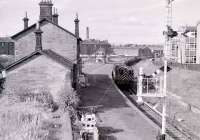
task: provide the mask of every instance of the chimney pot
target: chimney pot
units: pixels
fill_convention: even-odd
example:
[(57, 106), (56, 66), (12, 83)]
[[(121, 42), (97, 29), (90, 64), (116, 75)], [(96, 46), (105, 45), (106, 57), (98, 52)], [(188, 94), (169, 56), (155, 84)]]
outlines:
[(41, 51), (42, 49), (42, 33), (43, 33), (40, 28), (39, 21), (36, 25), (35, 38), (36, 36), (36, 44), (35, 51)]
[(23, 19), (24, 23), (24, 29), (27, 29), (28, 27), (28, 23), (29, 19), (28, 18), (27, 13), (26, 11), (25, 16)]
[(57, 9), (55, 7), (53, 10), (52, 22), (57, 25), (58, 25), (58, 16), (59, 16), (57, 12)]

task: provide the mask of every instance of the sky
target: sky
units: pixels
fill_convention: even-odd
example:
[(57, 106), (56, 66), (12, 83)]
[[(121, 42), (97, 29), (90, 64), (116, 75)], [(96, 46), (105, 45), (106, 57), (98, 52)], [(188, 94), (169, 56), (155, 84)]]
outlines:
[[(59, 24), (63, 27), (72, 32), (74, 32), (74, 19), (77, 12), (80, 20), (80, 35), (82, 39), (86, 39), (86, 27), (88, 26), (90, 29), (90, 38), (98, 39), (103, 40), (107, 40), (113, 44), (129, 44), (133, 43), (144, 44), (160, 44), (164, 42), (163, 32), (165, 28), (165, 23), (166, 11), (165, 6), (166, 0), (53, 0), (54, 6), (58, 9), (59, 17)], [(25, 15), (26, 10), (30, 19), (29, 26), (38, 21), (39, 17), (39, 7), (38, 3), (42, 0), (0, 0), (0, 36), (10, 36), (22, 30), (23, 28), (23, 22), (22, 20)], [(197, 22), (200, 21), (200, 0), (174, 0), (173, 5), (173, 24), (174, 28), (184, 25), (196, 25)]]

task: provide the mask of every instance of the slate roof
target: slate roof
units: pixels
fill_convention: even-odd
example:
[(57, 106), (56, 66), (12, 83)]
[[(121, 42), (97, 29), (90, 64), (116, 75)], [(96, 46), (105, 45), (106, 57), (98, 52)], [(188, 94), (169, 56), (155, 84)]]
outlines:
[(60, 55), (57, 53), (49, 49), (47, 50), (43, 50), (41, 53), (49, 57), (55, 61), (65, 66), (66, 67), (73, 68), (73, 63), (74, 65), (73, 61)]
[(188, 31), (196, 32), (195, 31), (197, 30), (196, 26), (187, 26), (184, 28)]
[(39, 56), (44, 55), (48, 57), (58, 63), (68, 68), (72, 69), (74, 64), (73, 61), (70, 60), (65, 58), (62, 56), (61, 56), (55, 52), (51, 50), (43, 50), (41, 51), (36, 51), (24, 57), (17, 61), (16, 61), (13, 63), (5, 67), (6, 71), (10, 71), (15, 69), (22, 65), (23, 64), (27, 63), (35, 58), (37, 58)]
[(187, 32), (185, 31), (190, 32), (196, 32), (197, 28), (196, 26), (182, 26), (179, 28), (179, 32)]
[[(56, 24), (51, 21), (46, 19), (43, 19), (39, 21), (40, 26), (44, 25), (46, 23), (44, 22), (49, 23), (50, 23), (56, 26), (64, 31), (68, 33), (76, 38), (77, 38), (76, 35), (67, 30), (60, 26)], [(36, 28), (36, 24), (38, 23), (36, 23), (32, 25), (28, 27), (28, 28), (21, 31), (17, 33), (10, 38), (14, 39), (18, 37), (18, 36), (32, 29), (35, 29)]]

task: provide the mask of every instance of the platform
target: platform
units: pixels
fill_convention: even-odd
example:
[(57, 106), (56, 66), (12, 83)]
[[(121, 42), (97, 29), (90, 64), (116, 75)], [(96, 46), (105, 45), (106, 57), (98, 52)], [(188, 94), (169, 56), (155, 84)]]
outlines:
[(116, 87), (111, 79), (111, 73), (113, 65), (111, 64), (85, 64), (83, 71), (88, 74), (90, 86), (81, 90), (81, 96), (82, 106), (104, 105), (97, 110), (99, 119), (99, 123), (100, 139), (117, 140), (155, 140), (158, 133), (159, 128), (155, 125), (145, 116), (135, 107), (130, 105), (130, 102), (126, 98), (122, 96), (118, 89)]

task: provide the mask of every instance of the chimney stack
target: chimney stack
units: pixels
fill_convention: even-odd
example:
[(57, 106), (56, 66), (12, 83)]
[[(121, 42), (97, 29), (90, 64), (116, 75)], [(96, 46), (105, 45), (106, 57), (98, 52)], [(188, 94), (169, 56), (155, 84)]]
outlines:
[(36, 25), (35, 38), (36, 36), (36, 44), (35, 51), (42, 51), (42, 33), (44, 32), (41, 31), (39, 21), (38, 22)]
[(53, 4), (51, 0), (43, 0), (39, 3), (40, 7), (40, 20), (45, 19), (46, 19), (50, 21), (52, 21), (52, 10)]
[(59, 16), (56, 8), (54, 8), (52, 19), (52, 22), (57, 25), (58, 25), (58, 16)]
[(86, 39), (89, 40), (89, 27), (86, 27)]
[(76, 70), (78, 75), (82, 73), (81, 59), (80, 54), (80, 45), (79, 30), (79, 23), (78, 14), (76, 14), (76, 19), (74, 20), (75, 24), (75, 35), (77, 39), (77, 69)]
[(75, 24), (75, 34), (78, 39), (79, 37), (79, 23), (78, 14), (76, 14), (76, 19), (74, 20)]
[(28, 24), (29, 18), (28, 20), (27, 11), (24, 18), (23, 17), (24, 25), (24, 29), (27, 29), (28, 28)]

